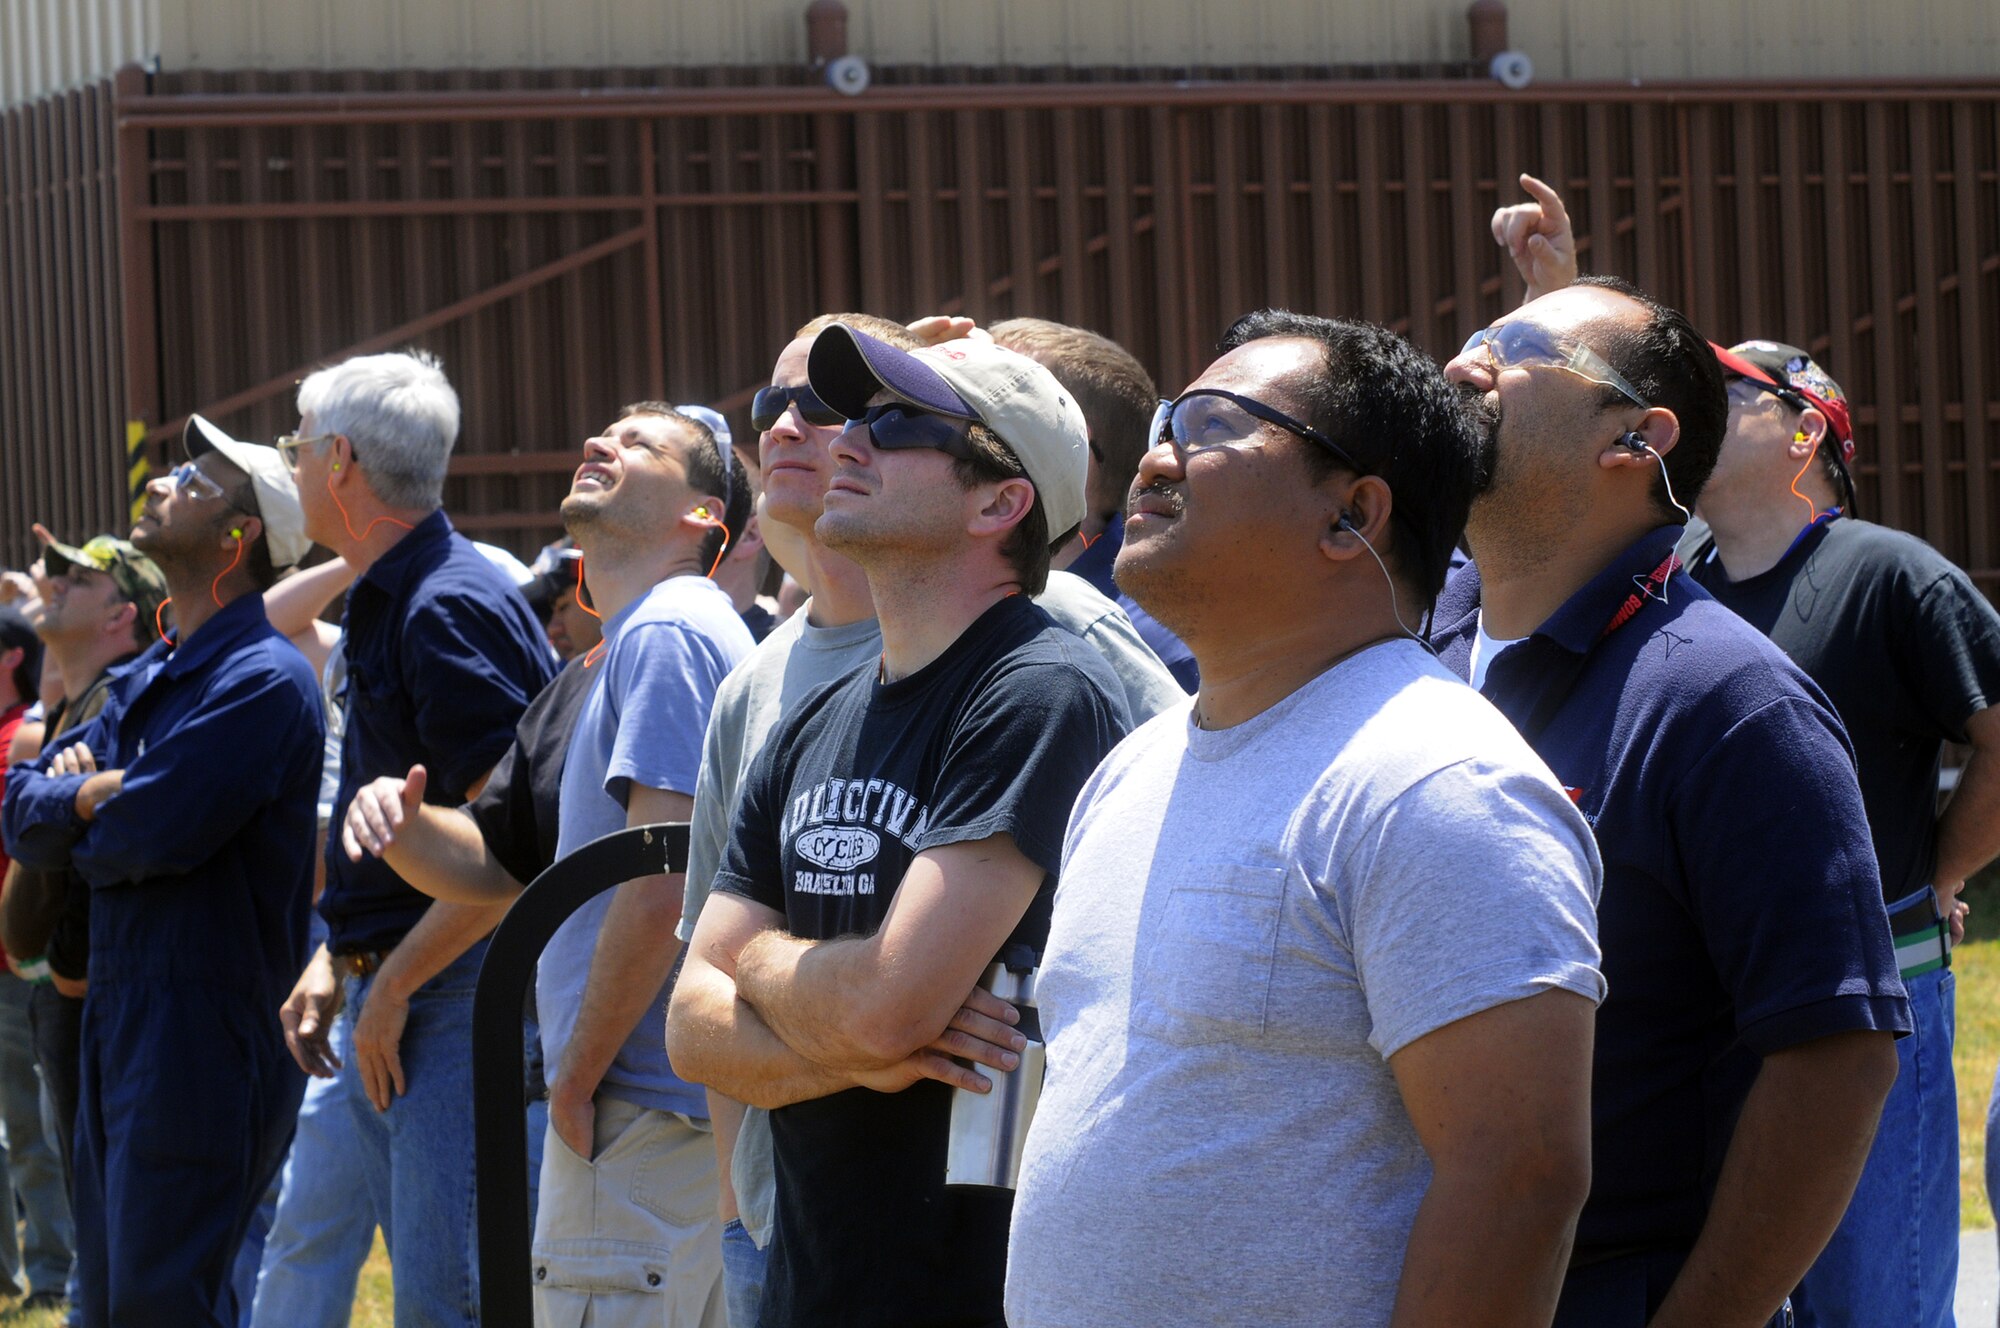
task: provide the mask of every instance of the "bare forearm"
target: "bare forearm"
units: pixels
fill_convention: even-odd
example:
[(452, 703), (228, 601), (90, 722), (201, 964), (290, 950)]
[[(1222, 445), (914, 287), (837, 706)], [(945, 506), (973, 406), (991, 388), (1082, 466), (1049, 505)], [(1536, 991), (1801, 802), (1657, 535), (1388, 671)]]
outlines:
[(681, 1077), (746, 1104), (771, 1109), (829, 1095), (856, 1086), (849, 1078), (806, 1059), (784, 1043), (737, 993), (727, 974), (691, 964), (681, 975), (669, 1013), (668, 1048), (673, 1068)]
[(383, 849), (382, 858), (410, 885), (437, 900), (458, 905), (484, 908), (498, 905), (502, 911), (525, 888), (492, 857), (473, 819), (457, 810), (424, 804)]
[[(591, 1097), (623, 1045), (657, 1001), (682, 948), (674, 933), (680, 910), (682, 878), (678, 874), (640, 878), (617, 887), (602, 924), (590, 965), (583, 1003), (557, 1069), (555, 1084), (563, 1093)], [(664, 1041), (665, 1028), (655, 1028), (655, 1036)]]
[(838, 1071), (881, 1069), (893, 1064), (934, 1038), (943, 1026), (917, 1037), (918, 1030), (889, 1030), (878, 997), (885, 983), (869, 976), (862, 940), (808, 942), (773, 929), (752, 939), (737, 957), (736, 994), (756, 1010), (761, 1020), (789, 1047), (813, 1063)]
[(1573, 1240), (1576, 1220), (1587, 1185), (1588, 1159), (1580, 1158), (1576, 1182), (1535, 1187), (1498, 1172), (1463, 1177), (1435, 1174), (1418, 1213), (1409, 1238), (1392, 1324), (1394, 1328), (1447, 1324), (1482, 1328), (1544, 1328), (1553, 1316)]
[(1933, 879), (1940, 885), (1957, 886), (2000, 854), (2000, 760), (1994, 753), (1975, 750), (1962, 770), (1952, 797), (1939, 819), (1937, 831), (1937, 860)]
[(718, 1213), (721, 1220), (726, 1222), (739, 1216), (740, 1208), (733, 1186), (732, 1166), (734, 1149), (747, 1111), (745, 1104), (710, 1087), (705, 1094), (708, 1107), (713, 1140), (718, 1159), (719, 1194)]
[(1756, 1328), (1770, 1320), (1825, 1246), (1846, 1209), (1871, 1146), (1882, 1105), (1895, 1076), (1896, 1054), (1888, 1033), (1863, 1032), (1835, 1035), (1767, 1057), (1749, 1094), (1734, 1133), (1703, 1231), (1651, 1326), (1655, 1328)]
[(494, 929), (506, 911), (506, 905), (465, 905), (436, 900), (384, 960), (376, 978), (377, 985), (408, 996), (438, 974)]

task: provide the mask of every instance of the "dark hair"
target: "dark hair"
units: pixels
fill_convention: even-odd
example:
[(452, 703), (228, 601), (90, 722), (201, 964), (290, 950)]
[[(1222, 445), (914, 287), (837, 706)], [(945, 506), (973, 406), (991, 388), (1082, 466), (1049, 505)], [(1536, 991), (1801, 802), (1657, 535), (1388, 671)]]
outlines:
[(1683, 315), (1618, 277), (1596, 275), (1580, 278), (1574, 285), (1604, 288), (1639, 303), (1646, 312), (1645, 322), (1635, 328), (1623, 324), (1611, 334), (1608, 344), (1592, 348), (1628, 380), (1648, 404), (1672, 411), (1681, 427), (1677, 443), (1664, 456), (1661, 479), (1653, 485), (1654, 504), (1664, 519), (1679, 522), (1685, 519), (1669, 500), (1667, 485), (1670, 481), (1674, 499), (1691, 511), (1716, 464), (1727, 428), (1728, 406), (1725, 377), (1708, 340)]
[(1022, 317), (996, 323), (988, 330), (997, 344), (1038, 360), (1076, 401), (1086, 420), (1092, 453), (1099, 459), (1099, 486), (1089, 499), (1099, 510), (1119, 510), (1151, 440), (1145, 436), (1159, 399), (1155, 382), (1138, 360), (1121, 345), (1093, 331), (1047, 320)]
[(621, 418), (636, 416), (663, 417), (680, 424), (692, 438), (685, 465), (689, 486), (699, 493), (710, 493), (726, 497), (721, 530), (712, 530), (702, 539), (699, 555), (705, 566), (713, 564), (726, 547), (732, 547), (740, 538), (750, 516), (753, 500), (746, 471), (732, 449), (723, 449), (707, 424), (663, 402), (643, 401), (623, 406)]
[[(1442, 587), (1481, 477), (1483, 446), (1462, 409), (1459, 396), (1432, 358), (1386, 329), (1363, 322), (1266, 309), (1243, 316), (1225, 333), (1219, 348), (1225, 352), (1257, 340), (1289, 336), (1316, 342), (1322, 351), (1322, 372), (1293, 385), (1304, 423), (1320, 431), (1389, 486), (1392, 496), (1392, 537), (1382, 556), (1430, 602)], [(1306, 464), (1311, 481), (1317, 485), (1342, 466), (1330, 451), (1305, 441)]]
[(22, 649), (22, 659), (13, 671), (12, 678), (18, 700), (32, 702), (38, 695), (43, 646), (38, 635), (24, 614), (11, 605), (0, 606), (0, 652), (16, 648)]
[[(1009, 532), (1000, 550), (1018, 576), (1022, 594), (1033, 596), (1041, 594), (1046, 587), (1053, 549), (1073, 536), (1075, 528), (1061, 533), (1061, 538), (1052, 544), (1045, 510), (1037, 490), (1036, 499), (1019, 523)], [(953, 472), (964, 489), (1014, 478), (1027, 478), (1027, 471), (1015, 454), (984, 424), (972, 422), (967, 431), (974, 453), (971, 459), (954, 459)]]
[[(276, 584), (278, 577), (268, 546), (268, 529), (261, 530), (257, 538), (245, 546), (241, 566), (250, 577), (256, 590), (261, 593)], [(247, 477), (242, 483), (228, 491), (225, 500), (237, 513), (258, 518), (261, 524), (263, 520), (253, 484)], [(236, 524), (234, 514), (224, 513), (222, 529), (241, 528)], [(135, 622), (135, 635), (143, 636), (144, 626)]]

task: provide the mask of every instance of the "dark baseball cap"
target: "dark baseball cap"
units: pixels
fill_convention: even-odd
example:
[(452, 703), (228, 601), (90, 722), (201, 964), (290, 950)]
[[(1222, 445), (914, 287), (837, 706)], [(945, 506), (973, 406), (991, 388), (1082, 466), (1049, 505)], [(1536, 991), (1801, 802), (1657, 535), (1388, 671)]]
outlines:
[(1838, 458), (1844, 465), (1851, 462), (1855, 451), (1850, 412), (1844, 391), (1804, 349), (1774, 341), (1752, 340), (1728, 349), (1712, 346), (1725, 372), (1765, 386), (1798, 410), (1810, 406), (1825, 416), (1838, 449)]
[(169, 597), (164, 577), (155, 563), (126, 540), (103, 534), (92, 538), (79, 548), (52, 541), (43, 551), (44, 567), (50, 576), (61, 576), (73, 565), (109, 574), (120, 592), (137, 607), (141, 621), (152, 622), (160, 605)]

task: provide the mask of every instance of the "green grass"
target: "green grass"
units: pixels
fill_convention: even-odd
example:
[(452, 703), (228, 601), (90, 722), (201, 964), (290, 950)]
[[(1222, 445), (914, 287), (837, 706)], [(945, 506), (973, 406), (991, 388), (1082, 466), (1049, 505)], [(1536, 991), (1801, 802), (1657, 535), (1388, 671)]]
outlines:
[(1990, 868), (1972, 881), (1965, 894), (1973, 910), (1968, 918), (1966, 942), (1954, 953), (1953, 963), (1957, 976), (1954, 1066), (1958, 1090), (1962, 1227), (1969, 1229), (1993, 1228), (1995, 1219), (1984, 1186), (1985, 1127), (1986, 1111), (1996, 1066), (2000, 1061), (2000, 872)]

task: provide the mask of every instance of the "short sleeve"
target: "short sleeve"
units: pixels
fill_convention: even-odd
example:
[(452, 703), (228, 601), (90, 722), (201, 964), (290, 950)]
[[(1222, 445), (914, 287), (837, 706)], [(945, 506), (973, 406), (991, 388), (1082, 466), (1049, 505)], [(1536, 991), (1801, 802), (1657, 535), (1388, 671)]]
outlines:
[(431, 771), (443, 801), (460, 801), (475, 781), (487, 774), (512, 743), (516, 726), (530, 701), (550, 679), (550, 671), (534, 644), (509, 628), (498, 611), (466, 594), (449, 594), (418, 602), (400, 637), (401, 682), (410, 697), (420, 744), (436, 767)]
[[(780, 825), (776, 812), (782, 801), (778, 760), (783, 743), (775, 739), (766, 743), (744, 776), (741, 792), (730, 820), (727, 845), (720, 870), (715, 873), (711, 890), (736, 895), (781, 913), (785, 911)], [(684, 909), (684, 919), (694, 917)], [(786, 726), (796, 734), (796, 726)]]
[[(1687, 772), (1671, 796), (1670, 822), (1701, 934), (1722, 987), (1730, 994), (1741, 1038), (1761, 1056), (1833, 1033), (1874, 1029), (1902, 1032), (1910, 1028), (1906, 998), (1897, 971), (1879, 873), (1850, 752), (1832, 714), (1802, 695), (1770, 699), (1731, 726)], [(1803, 778), (1773, 778), (1773, 771), (1810, 772)]]
[(1934, 581), (1919, 600), (1913, 629), (1899, 634), (1898, 646), (1906, 653), (1905, 671), (1921, 708), (1938, 732), (1954, 742), (1966, 742), (1965, 721), (2000, 698), (2000, 615), (1962, 572), (1953, 567)]
[[(740, 711), (748, 697), (741, 687), (723, 691), (718, 697), (707, 727), (690, 825), (690, 846), (683, 893), (683, 912), (676, 933), (683, 942), (689, 941), (728, 848), (730, 823), (738, 788), (736, 761), (732, 759), (731, 745), (739, 745), (743, 724), (732, 721), (732, 711)], [(731, 744), (727, 737), (732, 733), (739, 735), (738, 744)]]
[(1589, 827), (1555, 783), (1529, 770), (1484, 760), (1463, 760), (1432, 773), (1392, 800), (1328, 872), (1370, 1015), (1370, 1045), (1386, 1059), (1430, 1032), (1487, 1009), (1554, 989), (1569, 990), (1598, 1003), (1606, 995), (1594, 913), (1603, 870)]
[(704, 735), (719, 685), (730, 669), (727, 660), (702, 635), (680, 624), (648, 621), (631, 624), (620, 636), (606, 663), (611, 711), (617, 725), (603, 787), (620, 805), (627, 805), (630, 784), (693, 796), (698, 780)]
[(1028, 663), (1008, 669), (972, 698), (950, 737), (931, 800), (930, 819), (911, 847), (916, 851), (1007, 834), (1023, 854), (1050, 874), (1058, 871), (1064, 833), (1075, 799), (1096, 766), (1123, 736), (1122, 703), (1113, 700), (1079, 668), (1063, 663)]
[(518, 737), (492, 768), (492, 773), (478, 796), (462, 808), (475, 824), (490, 854), (518, 883), (531, 883), (545, 866), (538, 838), (529, 757)]

